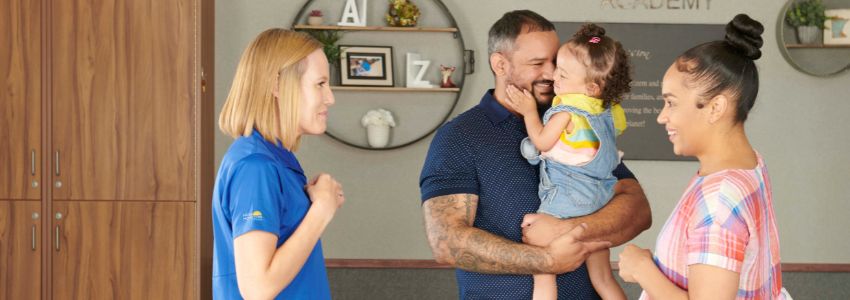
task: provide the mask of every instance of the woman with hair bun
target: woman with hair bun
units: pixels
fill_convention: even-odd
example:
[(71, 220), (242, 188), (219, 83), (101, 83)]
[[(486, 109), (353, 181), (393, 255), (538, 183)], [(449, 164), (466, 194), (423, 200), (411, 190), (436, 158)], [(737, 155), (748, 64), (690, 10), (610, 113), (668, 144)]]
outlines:
[(696, 46), (678, 57), (664, 75), (662, 91), (665, 103), (657, 121), (665, 127), (676, 155), (696, 157), (699, 161), (699, 169), (659, 234), (654, 255), (648, 250), (629, 244), (620, 255), (620, 275), (625, 281), (638, 283), (644, 289), (641, 299), (791, 299), (782, 286), (778, 235), (773, 206), (771, 185), (763, 157), (750, 145), (743, 125), (757, 97), (759, 85), (758, 71), (754, 61), (761, 57), (763, 25), (741, 13), (726, 26), (726, 39)]

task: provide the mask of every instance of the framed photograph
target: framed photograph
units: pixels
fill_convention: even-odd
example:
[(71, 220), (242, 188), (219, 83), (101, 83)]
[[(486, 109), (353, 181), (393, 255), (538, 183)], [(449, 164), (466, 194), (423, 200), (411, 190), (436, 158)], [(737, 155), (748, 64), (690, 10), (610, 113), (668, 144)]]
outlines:
[(825, 22), (824, 37), (824, 45), (850, 45), (850, 24), (847, 23), (850, 21), (850, 9), (828, 9), (824, 12), (827, 18)]
[(393, 77), (393, 58), (392, 47), (388, 46), (354, 46), (340, 45), (340, 65), (341, 86), (383, 86), (390, 87), (394, 86)]

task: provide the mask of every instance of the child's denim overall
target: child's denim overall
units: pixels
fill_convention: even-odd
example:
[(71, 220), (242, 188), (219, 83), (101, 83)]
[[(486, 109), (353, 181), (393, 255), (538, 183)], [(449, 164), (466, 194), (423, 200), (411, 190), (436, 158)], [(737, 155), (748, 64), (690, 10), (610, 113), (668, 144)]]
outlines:
[(574, 113), (586, 118), (600, 141), (599, 149), (594, 159), (582, 166), (575, 166), (564, 164), (542, 156), (530, 140), (526, 137), (521, 144), (522, 155), (533, 165), (540, 163), (540, 183), (538, 192), (541, 202), (538, 212), (547, 214), (561, 218), (567, 218), (588, 215), (603, 207), (613, 197), (613, 187), (617, 180), (611, 173), (619, 163), (619, 156), (616, 146), (616, 133), (610, 108), (599, 114), (594, 115), (580, 109), (565, 105), (558, 105), (547, 110), (543, 119), (544, 124), (548, 122), (549, 118), (556, 113), (565, 111)]

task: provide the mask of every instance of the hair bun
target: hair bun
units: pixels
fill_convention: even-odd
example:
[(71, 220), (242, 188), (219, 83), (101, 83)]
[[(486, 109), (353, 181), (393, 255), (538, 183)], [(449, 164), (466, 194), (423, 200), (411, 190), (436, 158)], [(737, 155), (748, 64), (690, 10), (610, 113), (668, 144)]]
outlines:
[(760, 50), (763, 44), (763, 40), (761, 36), (764, 31), (763, 25), (759, 22), (751, 18), (745, 14), (738, 14), (734, 19), (727, 24), (725, 41), (737, 49), (744, 56), (755, 61), (760, 58), (762, 54)]
[(595, 37), (604, 37), (606, 32), (605, 29), (593, 23), (589, 23), (583, 25), (576, 33), (573, 37), (588, 37), (586, 38)]

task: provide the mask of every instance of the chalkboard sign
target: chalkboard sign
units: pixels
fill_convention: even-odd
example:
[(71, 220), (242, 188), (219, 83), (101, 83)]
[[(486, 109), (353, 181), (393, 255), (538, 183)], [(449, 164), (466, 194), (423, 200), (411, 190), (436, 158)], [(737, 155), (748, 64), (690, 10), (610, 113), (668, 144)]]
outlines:
[[(631, 92), (625, 96), (621, 105), (626, 112), (629, 127), (622, 136), (618, 138), (618, 146), (624, 153), (624, 159), (641, 160), (694, 160), (691, 158), (676, 156), (673, 151), (664, 127), (655, 122), (663, 106), (661, 95), (661, 81), (666, 71), (678, 56), (688, 49), (705, 42), (723, 39), (725, 34), (725, 25), (662, 24), (596, 23), (606, 29), (606, 35), (620, 41), (629, 54), (633, 68), (633, 79)], [(566, 22), (554, 22), (555, 27), (562, 43), (567, 42), (584, 23)]]

